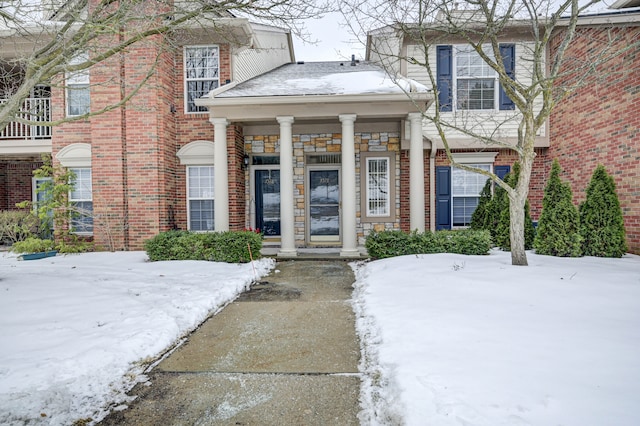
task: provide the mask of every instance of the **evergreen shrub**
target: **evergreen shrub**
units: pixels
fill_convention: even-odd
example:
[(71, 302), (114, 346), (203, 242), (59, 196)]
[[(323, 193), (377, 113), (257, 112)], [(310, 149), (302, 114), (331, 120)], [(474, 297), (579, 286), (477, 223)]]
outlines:
[(603, 165), (598, 165), (593, 174), (589, 184), (586, 189), (586, 199), (579, 207), (580, 225), (580, 231), (583, 241), (583, 253), (588, 256), (609, 257), (622, 257), (627, 249), (623, 217), (613, 178), (608, 174)]
[(542, 204), (542, 211), (539, 219), (537, 232), (534, 242), (536, 254), (564, 257), (579, 257), (582, 253), (579, 218), (578, 211), (572, 202), (572, 192), (569, 184), (560, 180), (561, 168), (556, 158), (552, 165), (549, 178), (545, 189)]
[(232, 263), (245, 263), (251, 260), (249, 245), (254, 259), (259, 258), (262, 245), (262, 234), (251, 231), (235, 231), (204, 233), (198, 233), (187, 231), (173, 230), (159, 234), (144, 243), (144, 248), (151, 261), (178, 260), (201, 260)]
[(11, 244), (16, 242), (25, 240), (27, 238), (36, 236), (39, 229), (39, 219), (32, 211), (23, 209), (24, 210), (12, 210), (0, 211), (0, 244), (6, 242)]

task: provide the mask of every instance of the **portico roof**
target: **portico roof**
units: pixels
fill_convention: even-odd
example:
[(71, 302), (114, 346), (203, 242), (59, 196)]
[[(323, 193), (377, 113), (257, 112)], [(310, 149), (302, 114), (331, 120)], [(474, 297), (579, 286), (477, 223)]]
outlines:
[(433, 94), (422, 84), (402, 77), (392, 78), (380, 67), (370, 62), (346, 61), (336, 61), (287, 64), (247, 81), (223, 86), (209, 93), (206, 97), (196, 100), (196, 104), (209, 107), (211, 117), (224, 117), (235, 122), (273, 120), (276, 116), (290, 115), (298, 119), (318, 120), (334, 118), (340, 114), (357, 114), (359, 118), (396, 118), (405, 117), (408, 113), (423, 111), (433, 100)]

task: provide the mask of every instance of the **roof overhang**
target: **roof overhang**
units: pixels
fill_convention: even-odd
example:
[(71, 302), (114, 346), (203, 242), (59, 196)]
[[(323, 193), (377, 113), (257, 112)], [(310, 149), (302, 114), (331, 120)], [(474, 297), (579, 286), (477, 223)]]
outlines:
[(406, 117), (411, 112), (424, 112), (434, 100), (432, 94), (427, 92), (416, 92), (414, 93), (383, 93), (348, 95), (315, 95), (293, 96), (199, 98), (195, 101), (196, 105), (208, 107), (210, 116), (224, 118), (232, 122), (254, 122), (273, 121), (278, 116), (292, 116), (300, 120), (310, 121), (334, 119), (341, 114), (356, 114), (359, 118), (398, 119)]

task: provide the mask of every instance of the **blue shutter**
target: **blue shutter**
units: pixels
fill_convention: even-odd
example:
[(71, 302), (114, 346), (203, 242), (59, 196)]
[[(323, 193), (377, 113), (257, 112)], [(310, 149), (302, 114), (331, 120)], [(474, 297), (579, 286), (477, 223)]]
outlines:
[[(499, 47), (500, 54), (502, 58), (506, 72), (511, 79), (515, 79), (515, 44), (501, 44)], [(515, 103), (509, 98), (501, 85), (499, 86), (499, 110), (515, 110)]]
[(452, 46), (449, 45), (445, 46), (436, 46), (437, 72), (437, 85), (440, 110), (445, 112), (452, 111), (452, 80), (453, 76), (452, 63)]
[(497, 165), (499, 166), (494, 166), (494, 172), (499, 178), (503, 180), (506, 175), (510, 172), (510, 166), (508, 165)]
[(447, 166), (440, 166), (436, 168), (436, 230), (447, 229), (451, 229), (451, 168)]

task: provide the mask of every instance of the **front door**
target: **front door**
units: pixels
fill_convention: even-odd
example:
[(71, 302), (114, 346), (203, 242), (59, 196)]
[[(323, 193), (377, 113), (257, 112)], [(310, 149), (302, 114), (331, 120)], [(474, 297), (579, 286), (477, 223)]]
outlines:
[(280, 171), (275, 168), (270, 170), (255, 170), (256, 206), (256, 228), (260, 229), (266, 237), (275, 236), (280, 236)]
[(309, 238), (310, 242), (339, 242), (340, 238), (340, 218), (339, 213), (340, 207), (339, 174), (339, 170), (335, 169), (313, 169), (309, 171), (309, 196), (308, 200), (309, 210)]

